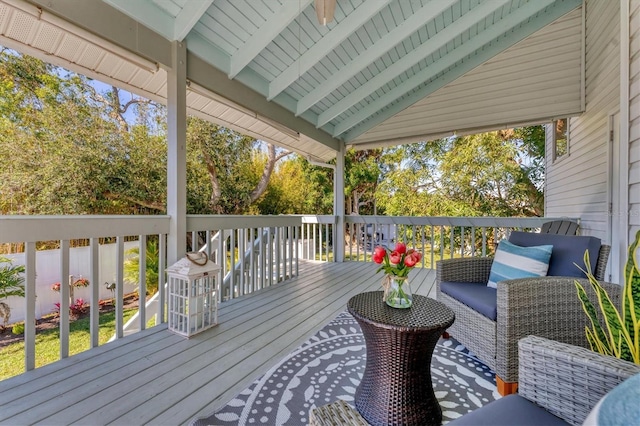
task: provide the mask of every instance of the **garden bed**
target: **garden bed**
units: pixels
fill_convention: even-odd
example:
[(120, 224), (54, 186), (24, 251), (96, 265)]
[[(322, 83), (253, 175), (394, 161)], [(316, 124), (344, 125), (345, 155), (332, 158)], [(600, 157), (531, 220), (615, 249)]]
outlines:
[[(46, 331), (59, 328), (59, 317), (58, 313), (55, 313), (46, 315), (41, 318), (36, 320), (36, 334)], [(13, 324), (9, 324), (5, 329), (0, 326), (0, 348), (10, 345), (14, 343), (23, 341), (25, 337), (23, 333), (17, 335), (12, 333), (12, 328)], [(137, 293), (131, 293), (124, 296), (124, 304), (123, 309), (137, 308), (138, 304), (138, 297)], [(100, 302), (100, 313), (110, 312), (115, 311), (115, 305), (112, 298)], [(76, 317), (70, 318), (70, 322), (90, 316), (88, 304), (86, 312)]]

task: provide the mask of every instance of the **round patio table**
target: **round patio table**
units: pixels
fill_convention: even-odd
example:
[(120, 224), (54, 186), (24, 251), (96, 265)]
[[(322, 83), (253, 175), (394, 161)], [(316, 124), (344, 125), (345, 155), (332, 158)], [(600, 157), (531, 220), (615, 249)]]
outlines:
[(434, 348), (442, 333), (454, 322), (455, 316), (454, 312), (443, 304), (433, 299), (414, 294), (412, 307), (407, 309), (398, 309), (390, 307), (382, 300), (383, 291), (360, 293), (349, 300), (347, 306), (349, 313), (359, 322), (365, 339), (367, 359), (363, 377), (355, 395), (355, 406), (362, 416), (373, 426), (384, 425), (440, 425), (442, 421), (442, 411), (434, 393), (431, 378), (431, 360)]

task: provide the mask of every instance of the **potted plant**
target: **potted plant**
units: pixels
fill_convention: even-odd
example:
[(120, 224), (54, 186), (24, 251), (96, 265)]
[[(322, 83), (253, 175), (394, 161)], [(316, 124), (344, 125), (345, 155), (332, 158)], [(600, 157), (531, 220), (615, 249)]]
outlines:
[(586, 327), (586, 337), (593, 351), (609, 355), (638, 364), (640, 364), (640, 267), (636, 251), (640, 246), (640, 231), (637, 231), (635, 240), (629, 247), (627, 260), (624, 272), (624, 286), (622, 292), (622, 308), (620, 313), (607, 293), (593, 275), (587, 271), (591, 271), (589, 259), (587, 251), (584, 259), (586, 267), (585, 273), (596, 294), (601, 314), (604, 320), (604, 328), (598, 319), (596, 308), (588, 298), (584, 288), (579, 282), (575, 281), (576, 288), (584, 309), (591, 323), (591, 328)]

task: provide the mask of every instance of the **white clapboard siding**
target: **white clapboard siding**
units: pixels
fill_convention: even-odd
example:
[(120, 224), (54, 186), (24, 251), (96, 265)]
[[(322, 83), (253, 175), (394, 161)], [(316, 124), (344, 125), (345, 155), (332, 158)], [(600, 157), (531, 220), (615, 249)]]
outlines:
[(460, 134), (482, 129), (501, 128), (510, 125), (561, 116), (581, 112), (581, 64), (582, 10), (578, 8), (550, 25), (542, 29), (478, 67), (357, 138), (353, 143), (364, 143), (382, 140), (395, 141), (411, 137), (420, 138), (455, 131)]
[[(188, 339), (168, 332), (165, 325), (157, 326), (0, 382), (0, 424), (154, 424), (187, 424), (195, 418), (208, 415), (225, 404), (343, 310), (349, 298), (361, 292), (381, 290), (382, 274), (376, 274), (377, 266), (370, 262), (329, 263), (301, 262), (299, 277), (221, 304), (219, 312), (219, 325)], [(413, 293), (435, 297), (435, 270), (416, 268), (410, 276)]]
[[(629, 237), (629, 241), (633, 241), (635, 234), (640, 226), (640, 55), (635, 55), (630, 58), (630, 110), (629, 163), (629, 223), (632, 227)], [(630, 44), (637, 52), (637, 47), (640, 43), (640, 2), (632, 1), (630, 4), (630, 33), (631, 37)]]
[(586, 4), (586, 43), (585, 47), (586, 101), (586, 109), (584, 113), (570, 119), (569, 155), (556, 161), (553, 160), (551, 137), (551, 128), (547, 129), (546, 207), (545, 215), (581, 217), (581, 234), (592, 235), (609, 242), (610, 236), (608, 230), (608, 164), (609, 150), (608, 146), (609, 116), (619, 110), (619, 65), (620, 61), (618, 43), (620, 33), (619, 18), (619, 2), (588, 0)]

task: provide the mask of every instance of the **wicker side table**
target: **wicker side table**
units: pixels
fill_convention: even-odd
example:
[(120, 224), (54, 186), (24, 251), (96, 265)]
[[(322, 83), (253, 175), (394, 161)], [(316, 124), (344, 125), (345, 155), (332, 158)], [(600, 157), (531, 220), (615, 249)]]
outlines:
[(431, 360), (434, 348), (441, 334), (454, 322), (455, 316), (452, 310), (436, 300), (414, 294), (413, 305), (410, 309), (397, 309), (389, 307), (382, 299), (382, 291), (358, 294), (350, 299), (347, 305), (348, 310), (360, 324), (366, 341), (367, 360), (364, 374), (355, 396), (355, 406), (366, 421), (375, 426), (382, 425), (440, 425), (442, 421), (442, 411), (434, 393), (431, 378)]

